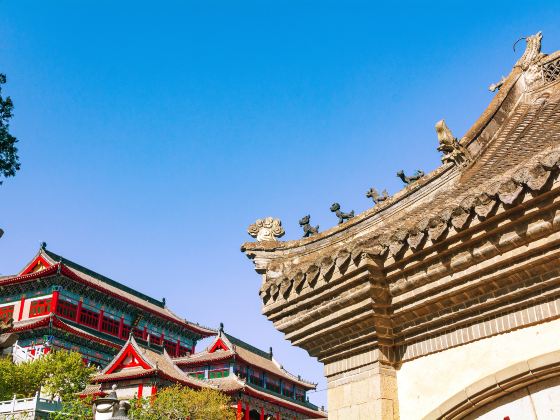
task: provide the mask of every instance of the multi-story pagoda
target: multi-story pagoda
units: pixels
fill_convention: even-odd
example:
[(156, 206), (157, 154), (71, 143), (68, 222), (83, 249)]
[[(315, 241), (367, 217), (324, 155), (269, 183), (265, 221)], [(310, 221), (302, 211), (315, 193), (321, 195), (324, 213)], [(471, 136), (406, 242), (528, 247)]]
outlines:
[(176, 358), (170, 357), (166, 351), (160, 352), (149, 347), (140, 345), (132, 334), (127, 342), (106, 368), (93, 378), (91, 385), (86, 388), (83, 395), (106, 395), (115, 384), (118, 399), (130, 399), (136, 397), (150, 397), (156, 394), (158, 389), (173, 384), (178, 384), (195, 389), (208, 388), (219, 390), (229, 395), (233, 402), (239, 420), (293, 420), (319, 418), (325, 418), (326, 414), (307, 400), (306, 392), (315, 389), (316, 385), (289, 373), (272, 357), (272, 351), (266, 352), (252, 346), (224, 332), (222, 326), (218, 335), (203, 352)]
[(54, 348), (63, 348), (80, 352), (86, 362), (103, 368), (110, 362), (132, 334), (138, 342), (161, 352), (165, 349), (169, 357), (182, 357), (194, 353), (197, 340), (217, 334), (216, 331), (187, 321), (168, 309), (164, 300), (160, 301), (132, 289), (47, 250), (44, 243), (37, 255), (17, 275), (0, 278), (0, 320), (12, 323), (3, 333), (4, 353), (12, 352), (15, 360), (29, 360)]

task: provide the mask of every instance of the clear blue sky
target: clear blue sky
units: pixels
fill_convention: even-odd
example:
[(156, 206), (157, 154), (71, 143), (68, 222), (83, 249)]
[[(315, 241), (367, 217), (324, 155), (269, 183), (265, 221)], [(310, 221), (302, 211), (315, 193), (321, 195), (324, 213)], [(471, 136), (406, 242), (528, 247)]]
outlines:
[[(14, 273), (37, 251), (40, 241), (46, 241), (50, 249), (154, 297), (166, 297), (169, 307), (190, 319), (216, 328), (222, 320), (229, 332), (265, 349), (270, 345), (288, 369), (324, 384), (321, 366), (301, 349), (292, 348), (260, 313), (259, 277), (238, 247), (249, 238), (245, 228), (257, 218), (272, 215), (282, 219), (289, 240), (301, 237), (298, 219), (309, 212), (323, 230), (337, 223), (329, 204), (338, 200), (345, 210), (364, 211), (370, 204), (363, 194), (371, 185), (394, 193), (403, 186), (395, 176), (396, 170), (433, 169), (439, 164), (434, 123), (444, 117), (456, 136), (462, 136), (492, 98), (486, 87), (508, 73), (525, 46), (514, 53), (511, 46), (519, 37), (543, 30), (545, 53), (560, 49), (560, 2), (495, 1), (435, 2), (422, 6), (406, 3), (305, 1), (259, 2), (0, 1), (0, 71), (9, 76), (5, 91), (16, 103), (12, 131), (20, 139), (21, 171), (1, 187), (0, 225), (6, 232), (0, 243), (0, 274)], [(319, 391), (311, 400), (323, 404), (327, 393)]]

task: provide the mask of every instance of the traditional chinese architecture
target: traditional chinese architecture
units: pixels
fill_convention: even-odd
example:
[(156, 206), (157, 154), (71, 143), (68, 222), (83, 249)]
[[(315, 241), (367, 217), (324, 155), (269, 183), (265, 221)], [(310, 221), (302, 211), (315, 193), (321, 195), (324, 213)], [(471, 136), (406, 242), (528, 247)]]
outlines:
[(105, 367), (114, 357), (132, 334), (138, 341), (161, 353), (165, 347), (169, 357), (181, 357), (193, 353), (198, 339), (215, 335), (216, 331), (185, 320), (167, 308), (164, 301), (156, 300), (49, 251), (43, 244), (38, 253), (22, 270), (18, 275), (0, 278), (0, 320), (9, 322), (9, 328), (4, 328), (0, 343), (4, 343), (4, 352), (12, 352), (15, 360), (28, 360), (47, 352), (52, 348), (63, 348), (80, 352), (87, 363)]
[(94, 377), (92, 384), (85, 390), (84, 395), (104, 396), (116, 385), (118, 399), (142, 398), (155, 396), (159, 388), (175, 384), (179, 384), (195, 389), (206, 387), (222, 391), (231, 396), (239, 419), (277, 420), (284, 419), (290, 420), (320, 418), (325, 418), (325, 413), (309, 402), (306, 396), (308, 390), (315, 389), (315, 385), (289, 373), (272, 357), (272, 351), (264, 352), (224, 332), (222, 327), (218, 335), (204, 351), (178, 358), (171, 358), (166, 351), (160, 352), (139, 344), (132, 335), (116, 356), (101, 373)]
[[(0, 278), (0, 346), (5, 354), (11, 353), (15, 361), (32, 360), (54, 349), (67, 349), (81, 352), (85, 363), (97, 365), (101, 370), (83, 395), (106, 396), (114, 384), (118, 384), (118, 397), (122, 399), (154, 396), (159, 388), (172, 384), (179, 384), (195, 389), (209, 387), (223, 391), (231, 395), (238, 413), (244, 419), (290, 419), (325, 418), (325, 414), (307, 400), (306, 391), (315, 389), (315, 385), (287, 372), (272, 357), (272, 352), (264, 352), (225, 333), (222, 328), (218, 331), (198, 325), (181, 318), (166, 307), (165, 300), (159, 301), (90, 270), (52, 252), (43, 244), (37, 254), (17, 275)], [(200, 339), (218, 335), (206, 350), (195, 354), (195, 346)]]
[(435, 125), (443, 164), (431, 173), (408, 177), (401, 171), (399, 175), (407, 187), (335, 227), (299, 240), (279, 242), (271, 229), (261, 236), (257, 223), (250, 232), (258, 241), (245, 243), (242, 248), (263, 278), (260, 290), (264, 314), (292, 342), (323, 362), (328, 384), (329, 419), (454, 419), (463, 418), (522, 419), (560, 418), (560, 271), (560, 52), (548, 55), (541, 52), (541, 33), (527, 38), (527, 48), (507, 78), (491, 87), (497, 94), (467, 133), (458, 141), (443, 120)]

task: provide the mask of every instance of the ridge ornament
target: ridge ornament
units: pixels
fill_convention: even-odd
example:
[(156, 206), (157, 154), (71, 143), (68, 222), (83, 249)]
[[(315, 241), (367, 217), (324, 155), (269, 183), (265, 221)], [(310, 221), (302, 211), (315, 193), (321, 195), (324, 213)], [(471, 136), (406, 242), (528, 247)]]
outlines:
[(270, 217), (265, 218), (256, 220), (256, 222), (248, 227), (247, 231), (249, 235), (257, 239), (258, 242), (265, 241), (277, 241), (276, 237), (277, 238), (282, 237), (285, 233), (283, 228), (279, 219)]
[(301, 219), (299, 220), (299, 224), (303, 229), (304, 232), (303, 237), (308, 237), (317, 234), (319, 230), (319, 225), (318, 225), (314, 227), (310, 225), (310, 215), (306, 215)]
[(354, 217), (354, 210), (350, 211), (352, 212), (346, 213), (343, 212), (339, 209), (341, 208), (339, 203), (336, 202), (331, 205), (330, 210), (330, 211), (335, 213), (335, 214), (338, 218), (338, 224), (340, 224), (344, 223), (344, 221), (348, 220)]

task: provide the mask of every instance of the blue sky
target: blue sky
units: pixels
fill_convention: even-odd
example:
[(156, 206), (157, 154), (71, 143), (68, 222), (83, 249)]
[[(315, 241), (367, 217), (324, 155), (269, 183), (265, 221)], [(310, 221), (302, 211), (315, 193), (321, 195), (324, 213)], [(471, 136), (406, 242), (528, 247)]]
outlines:
[[(525, 46), (513, 52), (512, 45), (518, 38), (543, 30), (543, 51), (560, 50), (560, 2), (463, 2), (397, 3), (309, 1), (264, 2), (18, 1), (0, 1), (0, 71), (9, 77), (3, 93), (11, 95), (16, 107), (11, 131), (20, 139), (21, 172), (0, 187), (0, 225), (6, 232), (0, 243), (0, 274), (16, 273), (45, 240), (51, 250), (155, 297), (166, 297), (169, 306), (189, 319), (214, 327), (224, 321), (226, 330), (263, 349), (273, 346), (275, 355), (287, 368), (325, 386), (321, 365), (287, 342), (260, 313), (259, 278), (238, 247), (248, 239), (245, 228), (257, 218), (272, 215), (282, 219), (288, 240), (301, 237), (298, 219), (309, 212), (322, 231), (337, 223), (328, 206), (338, 200), (345, 211), (362, 212), (371, 205), (364, 193), (371, 186), (394, 193), (403, 187), (395, 171), (432, 170), (439, 164), (434, 123), (443, 117), (457, 137), (463, 136), (493, 97), (486, 87), (508, 73)], [(327, 393), (318, 391), (311, 400), (323, 405)]]

